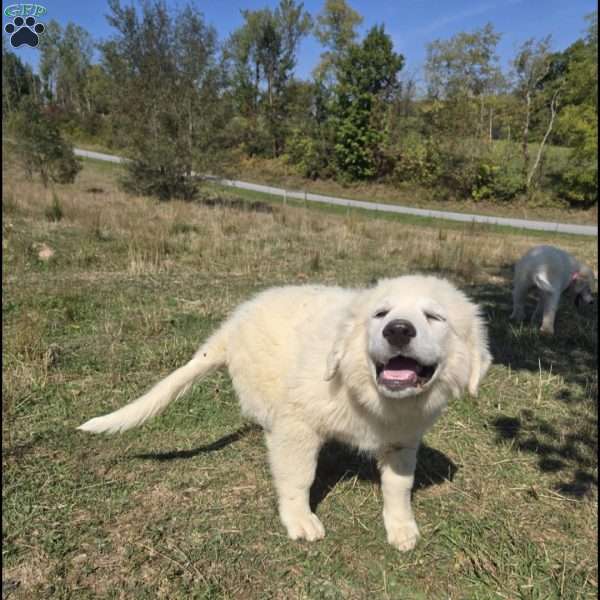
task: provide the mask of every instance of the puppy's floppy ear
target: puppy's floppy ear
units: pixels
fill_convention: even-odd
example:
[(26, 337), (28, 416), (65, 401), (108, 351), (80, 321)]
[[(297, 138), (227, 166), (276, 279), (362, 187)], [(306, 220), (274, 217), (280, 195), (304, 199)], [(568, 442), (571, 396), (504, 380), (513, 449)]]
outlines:
[(492, 361), (492, 356), (489, 350), (488, 334), (485, 322), (477, 308), (471, 324), (471, 328), (468, 338), (468, 347), (470, 355), (470, 371), (468, 385), (468, 391), (473, 396), (477, 396), (479, 385), (490, 366)]
[(586, 281), (591, 289), (595, 289), (593, 288), (596, 287), (596, 276), (593, 270), (588, 266), (582, 264), (577, 272), (573, 275), (573, 279), (582, 279)]
[(345, 318), (338, 329), (333, 345), (327, 357), (325, 380), (330, 380), (334, 378), (339, 368), (342, 359), (346, 351), (348, 337), (352, 328), (351, 322), (349, 318)]
[(325, 382), (334, 378), (347, 351), (356, 325), (356, 316), (352, 309), (348, 309), (342, 318), (337, 330), (333, 344), (327, 356), (327, 367), (325, 371)]

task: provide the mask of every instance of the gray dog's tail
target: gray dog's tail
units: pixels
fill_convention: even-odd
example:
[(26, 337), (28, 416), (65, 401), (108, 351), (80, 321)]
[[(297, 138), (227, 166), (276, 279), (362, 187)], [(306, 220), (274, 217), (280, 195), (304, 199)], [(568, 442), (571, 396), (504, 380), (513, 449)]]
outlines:
[(163, 412), (170, 403), (184, 394), (192, 385), (194, 381), (218, 367), (226, 364), (226, 348), (224, 331), (220, 330), (216, 333), (200, 348), (189, 362), (166, 377), (138, 399), (112, 413), (99, 417), (94, 418), (81, 425), (78, 429), (95, 433), (105, 432), (110, 433), (122, 432), (142, 424), (147, 420)]

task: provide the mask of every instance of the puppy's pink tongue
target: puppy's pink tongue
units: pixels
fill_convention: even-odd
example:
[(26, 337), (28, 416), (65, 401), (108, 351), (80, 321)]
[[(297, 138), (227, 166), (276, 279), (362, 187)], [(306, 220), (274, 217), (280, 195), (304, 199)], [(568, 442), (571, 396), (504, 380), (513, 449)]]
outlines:
[(417, 362), (409, 358), (401, 357), (395, 357), (386, 364), (380, 376), (384, 379), (405, 382), (416, 382), (418, 378), (418, 371), (419, 366)]

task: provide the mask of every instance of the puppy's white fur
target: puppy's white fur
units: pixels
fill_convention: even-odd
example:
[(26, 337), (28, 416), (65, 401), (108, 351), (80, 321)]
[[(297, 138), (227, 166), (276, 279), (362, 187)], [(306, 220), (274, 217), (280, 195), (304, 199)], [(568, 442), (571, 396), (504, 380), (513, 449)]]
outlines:
[[(138, 400), (111, 414), (88, 421), (79, 428), (91, 432), (122, 432), (161, 412), (197, 379), (217, 366), (227, 366), (244, 414), (264, 428), (282, 521), (291, 539), (315, 540), (324, 536), (324, 527), (309, 507), (309, 493), (315, 474), (319, 449), (327, 439), (336, 439), (376, 455), (380, 466), (384, 506), (383, 516), (389, 542), (401, 550), (411, 549), (419, 537), (410, 502), (418, 446), (425, 431), (432, 425), (451, 397), (460, 395), (466, 388), (474, 395), (491, 362), (486, 329), (477, 306), (448, 282), (434, 277), (408, 276), (382, 281), (373, 288), (355, 290), (318, 286), (285, 287), (268, 290), (239, 306), (229, 319), (201, 346), (191, 361), (164, 379)], [(383, 336), (383, 328), (394, 319), (405, 319), (414, 325), (415, 335), (401, 353), (425, 365), (435, 365), (435, 374), (422, 385), (390, 390), (378, 380), (377, 369), (399, 353)]]
[(594, 273), (591, 268), (583, 264), (566, 252), (553, 246), (541, 245), (531, 249), (516, 263), (514, 271), (513, 292), (513, 310), (510, 318), (521, 321), (525, 318), (525, 303), (527, 295), (531, 288), (536, 288), (538, 292), (538, 302), (531, 320), (538, 320), (542, 316), (541, 332), (550, 334), (554, 334), (554, 325), (556, 313), (561, 295), (565, 290), (571, 290), (576, 300), (588, 304), (594, 301), (591, 291), (595, 283)]

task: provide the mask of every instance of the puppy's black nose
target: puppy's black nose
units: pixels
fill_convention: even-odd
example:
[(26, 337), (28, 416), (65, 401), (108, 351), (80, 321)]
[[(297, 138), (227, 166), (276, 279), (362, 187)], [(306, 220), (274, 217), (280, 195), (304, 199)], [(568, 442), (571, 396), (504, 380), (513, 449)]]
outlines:
[(382, 334), (387, 341), (392, 345), (398, 347), (402, 347), (408, 344), (412, 338), (416, 337), (416, 330), (412, 323), (403, 319), (395, 319), (386, 324), (382, 332)]

